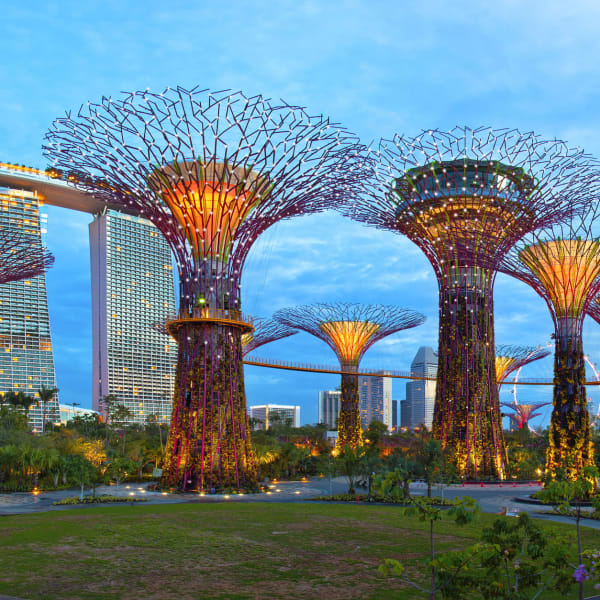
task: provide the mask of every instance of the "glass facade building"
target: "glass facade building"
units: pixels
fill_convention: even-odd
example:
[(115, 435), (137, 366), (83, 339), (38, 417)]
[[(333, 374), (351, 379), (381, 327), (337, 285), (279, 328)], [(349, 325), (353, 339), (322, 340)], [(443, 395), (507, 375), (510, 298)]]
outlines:
[[(0, 285), (0, 395), (10, 391), (25, 393), (32, 398), (32, 405), (29, 411), (29, 424), (36, 431), (42, 430), (42, 422), (59, 422), (59, 403), (57, 395), (45, 406), (35, 402), (39, 399), (38, 390), (43, 386), (47, 388), (56, 388), (55, 371), (48, 310), (45, 274), (34, 278)], [(31, 236), (32, 244), (42, 245), (42, 234), (46, 233), (46, 216), (40, 214), (40, 204), (36, 192), (0, 188), (0, 227), (17, 231), (27, 236)]]
[[(388, 377), (366, 376), (359, 376), (359, 401), (361, 420), (361, 425), (363, 430), (367, 429), (369, 425), (372, 421), (378, 421), (383, 423), (387, 426), (388, 430), (392, 430), (392, 379)], [(386, 375), (385, 371), (380, 371), (381, 375)]]
[(337, 429), (338, 418), (341, 406), (341, 391), (337, 390), (332, 391), (319, 391), (318, 404), (318, 424), (326, 424), (328, 428), (332, 430)]
[(406, 385), (406, 400), (402, 400), (401, 413), (401, 426), (412, 429), (423, 424), (430, 429), (432, 424), (436, 390), (436, 381), (438, 362), (438, 356), (431, 347), (419, 347), (411, 365), (411, 374), (420, 377), (427, 377), (433, 379), (409, 381)]
[(288, 424), (292, 427), (300, 427), (300, 406), (268, 404), (266, 405), (259, 405), (248, 407), (248, 414), (250, 418), (257, 419), (257, 423), (254, 425), (254, 429), (268, 430), (270, 425), (279, 424)]
[(131, 412), (130, 423), (144, 423), (149, 419), (155, 419), (162, 423), (170, 421), (177, 350), (176, 341), (157, 330), (153, 325), (157, 323), (164, 324), (167, 316), (175, 314), (175, 305), (173, 271), (170, 249), (160, 232), (147, 220), (110, 211), (97, 215), (89, 226), (92, 285), (93, 386), (92, 393), (92, 407), (104, 415), (103, 399), (107, 396), (114, 397), (115, 402), (123, 405)]

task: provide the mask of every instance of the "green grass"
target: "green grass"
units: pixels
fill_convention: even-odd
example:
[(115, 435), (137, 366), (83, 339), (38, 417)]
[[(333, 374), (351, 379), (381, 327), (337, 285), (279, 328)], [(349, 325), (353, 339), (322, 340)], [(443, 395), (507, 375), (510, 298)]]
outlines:
[[(395, 507), (350, 505), (253, 503), (192, 504), (86, 508), (0, 518), (0, 593), (26, 598), (65, 599), (143, 598), (148, 599), (208, 599), (231, 600), (274, 598), (345, 600), (352, 599), (414, 599), (424, 597), (395, 578), (383, 578), (376, 569), (385, 557), (402, 559), (408, 566), (410, 575), (418, 579), (424, 571), (424, 556), (428, 549), (427, 525), (401, 516), (401, 509)], [(459, 528), (453, 522), (436, 522), (437, 550), (444, 551), (459, 549), (477, 540), (480, 528), (490, 524), (495, 515), (483, 515), (477, 524)], [(598, 545), (598, 531), (583, 528), (584, 546)], [(574, 535), (574, 527), (558, 524), (543, 524), (554, 533)], [(553, 599), (552, 594), (545, 594), (544, 599)]]

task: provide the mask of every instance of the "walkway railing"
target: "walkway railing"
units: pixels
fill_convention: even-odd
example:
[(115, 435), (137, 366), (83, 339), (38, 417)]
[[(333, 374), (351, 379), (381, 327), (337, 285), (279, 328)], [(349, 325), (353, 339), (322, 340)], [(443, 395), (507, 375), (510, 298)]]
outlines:
[[(291, 361), (286, 361), (268, 358), (250, 357), (246, 357), (243, 363), (253, 366), (308, 372), (339, 374), (346, 373), (340, 367)], [(385, 377), (414, 380), (435, 381), (437, 377), (429, 377), (423, 376), (407, 371), (402, 371), (383, 369), (359, 369), (355, 372), (360, 376)], [(521, 379), (517, 381), (511, 380), (505, 380), (499, 383), (503, 385), (553, 385), (553, 378), (531, 378), (529, 379)], [(584, 385), (600, 385), (599, 381), (588, 381)]]

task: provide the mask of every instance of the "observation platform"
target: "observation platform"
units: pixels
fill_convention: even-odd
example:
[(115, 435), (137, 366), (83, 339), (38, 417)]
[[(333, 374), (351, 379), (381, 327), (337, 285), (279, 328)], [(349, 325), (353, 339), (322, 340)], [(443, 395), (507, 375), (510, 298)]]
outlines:
[(238, 310), (228, 310), (201, 307), (192, 309), (191, 313), (187, 311), (182, 311), (176, 316), (172, 315), (166, 318), (166, 328), (169, 334), (176, 340), (180, 328), (185, 325), (197, 325), (212, 324), (232, 327), (240, 329), (242, 333), (250, 333), (254, 331), (253, 318), (245, 314)]
[(106, 207), (124, 213), (139, 216), (139, 211), (127, 209), (119, 204), (112, 204), (99, 201), (92, 195), (84, 192), (76, 188), (73, 183), (73, 179), (68, 176), (53, 176), (44, 171), (38, 169), (0, 162), (0, 187), (4, 187), (36, 193), (41, 204), (46, 204), (92, 214), (100, 214)]

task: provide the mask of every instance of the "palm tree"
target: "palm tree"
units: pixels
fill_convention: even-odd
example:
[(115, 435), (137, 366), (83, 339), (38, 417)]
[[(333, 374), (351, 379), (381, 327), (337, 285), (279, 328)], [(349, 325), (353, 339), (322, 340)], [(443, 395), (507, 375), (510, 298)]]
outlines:
[(42, 434), (44, 431), (45, 422), (46, 408), (47, 404), (50, 403), (59, 390), (55, 387), (46, 387), (43, 383), (38, 392), (39, 397), (42, 405)]

